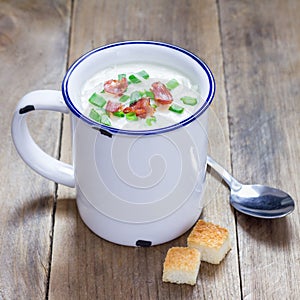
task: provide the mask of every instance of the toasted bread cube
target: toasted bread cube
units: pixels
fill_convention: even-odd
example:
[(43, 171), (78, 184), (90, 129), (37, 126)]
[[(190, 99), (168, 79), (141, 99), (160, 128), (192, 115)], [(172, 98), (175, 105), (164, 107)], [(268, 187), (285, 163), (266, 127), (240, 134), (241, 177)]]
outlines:
[(213, 264), (219, 264), (223, 259), (227, 253), (231, 248), (229, 233), (227, 229), (209, 222), (205, 222), (204, 220), (199, 220), (193, 228), (187, 240), (188, 244), (188, 247), (197, 248), (201, 253), (201, 260)]
[(163, 281), (168, 282), (180, 284), (186, 284), (195, 285), (200, 266), (201, 261), (200, 252), (196, 249), (185, 247), (173, 247), (168, 250), (164, 263), (163, 268)]

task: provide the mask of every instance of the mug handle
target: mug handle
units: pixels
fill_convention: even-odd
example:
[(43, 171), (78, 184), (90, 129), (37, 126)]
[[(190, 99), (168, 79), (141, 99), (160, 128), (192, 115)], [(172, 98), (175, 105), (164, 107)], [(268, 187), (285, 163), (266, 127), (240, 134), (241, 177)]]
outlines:
[(29, 132), (26, 120), (27, 113), (36, 110), (48, 110), (66, 113), (70, 113), (63, 99), (61, 91), (49, 90), (38, 90), (26, 94), (19, 102), (13, 116), (11, 128), (11, 132), (14, 144), (19, 154), (26, 163), (35, 171), (41, 175), (53, 181), (73, 188), (75, 185), (74, 169), (72, 165), (67, 164), (56, 159), (45, 153), (33, 140)]

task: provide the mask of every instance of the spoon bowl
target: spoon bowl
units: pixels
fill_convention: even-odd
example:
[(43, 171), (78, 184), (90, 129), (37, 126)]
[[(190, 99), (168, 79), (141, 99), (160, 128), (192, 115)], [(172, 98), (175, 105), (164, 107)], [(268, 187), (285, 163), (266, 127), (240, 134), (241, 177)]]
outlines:
[(208, 155), (207, 160), (208, 165), (214, 169), (224, 180), (229, 186), (231, 191), (230, 198), (230, 204), (237, 210), (242, 213), (252, 216), (260, 218), (270, 219), (283, 217), (289, 214), (294, 210), (295, 206), (294, 200), (292, 199), (290, 195), (283, 191), (272, 187), (257, 184), (251, 185), (243, 185), (234, 178), (222, 167), (211, 158)]
[(261, 185), (255, 184), (257, 185), (242, 185), (241, 189), (237, 191), (231, 189), (230, 201), (231, 205), (237, 210), (245, 214), (250, 215), (255, 217), (266, 218), (277, 218), (286, 216), (294, 210), (294, 202), (292, 198), (286, 193), (282, 191), (268, 186)]

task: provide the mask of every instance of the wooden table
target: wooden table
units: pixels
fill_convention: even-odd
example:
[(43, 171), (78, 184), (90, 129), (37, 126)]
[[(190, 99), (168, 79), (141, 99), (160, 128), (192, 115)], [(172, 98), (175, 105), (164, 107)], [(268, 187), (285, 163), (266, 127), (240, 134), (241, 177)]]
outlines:
[[(228, 203), (229, 191), (212, 172), (207, 175), (208, 186), (204, 197), (205, 205), (201, 218), (228, 227), (234, 247), (219, 266), (202, 263), (196, 286), (167, 284), (162, 282), (162, 264), (167, 250), (172, 246), (185, 245), (187, 234), (169, 243), (149, 248), (136, 248), (114, 245), (94, 235), (82, 222), (76, 209), (74, 190), (52, 183), (38, 175), (25, 165), (16, 152), (10, 136), (11, 117), (18, 100), (27, 92), (37, 89), (59, 89), (68, 65), (88, 50), (112, 42), (137, 39), (154, 40), (172, 43), (190, 50), (205, 60), (215, 76), (217, 89), (213, 104), (210, 109), (209, 140), (209, 153), (244, 183), (263, 183), (289, 191), (297, 204), (300, 194), (300, 35), (299, 0), (274, 1), (260, 0), (247, 1), (229, 0), (224, 1), (204, 0), (160, 0), (98, 1), (94, 0), (12, 1), (0, 0), (0, 60), (1, 122), (0, 175), (1, 183), (0, 216), (0, 299), (300, 299), (300, 232), (299, 206), (287, 217), (275, 220), (263, 220), (245, 216), (233, 210)], [(68, 117), (55, 113), (32, 113), (29, 122), (33, 136), (45, 151), (61, 160), (70, 161), (71, 155)]]

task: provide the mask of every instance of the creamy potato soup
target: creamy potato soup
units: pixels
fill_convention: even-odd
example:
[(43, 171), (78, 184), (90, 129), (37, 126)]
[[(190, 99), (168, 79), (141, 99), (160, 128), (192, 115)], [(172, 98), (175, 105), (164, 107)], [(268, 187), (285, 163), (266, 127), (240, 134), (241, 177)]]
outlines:
[(127, 64), (108, 68), (103, 70), (95, 75), (86, 82), (83, 88), (81, 97), (83, 110), (86, 116), (99, 123), (116, 128), (130, 130), (147, 130), (169, 126), (184, 120), (196, 112), (203, 103), (199, 93), (199, 86), (193, 86), (190, 80), (177, 71), (159, 65), (145, 64)]

